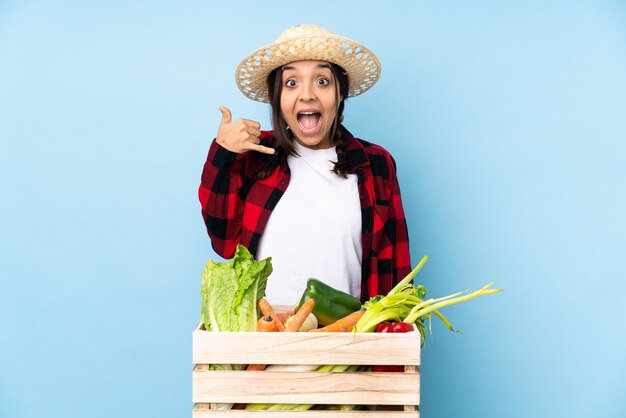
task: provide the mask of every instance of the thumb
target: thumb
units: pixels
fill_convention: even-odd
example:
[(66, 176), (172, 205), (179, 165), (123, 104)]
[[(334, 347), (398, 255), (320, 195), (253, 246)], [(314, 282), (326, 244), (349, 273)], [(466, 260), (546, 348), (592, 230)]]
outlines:
[(231, 121), (232, 115), (229, 109), (224, 106), (221, 106), (217, 108), (222, 114), (222, 123), (230, 123)]

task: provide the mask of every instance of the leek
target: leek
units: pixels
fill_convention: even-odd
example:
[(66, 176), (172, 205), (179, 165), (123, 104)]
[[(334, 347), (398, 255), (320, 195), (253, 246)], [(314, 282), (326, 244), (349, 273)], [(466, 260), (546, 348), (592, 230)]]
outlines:
[(354, 327), (354, 332), (373, 332), (379, 323), (386, 322), (403, 322), (415, 324), (421, 335), (423, 344), (426, 330), (423, 320), (431, 321), (432, 314), (439, 318), (449, 330), (456, 332), (449, 321), (437, 309), (465, 301), (479, 296), (503, 292), (503, 289), (490, 289), (493, 283), (488, 284), (479, 290), (471, 292), (467, 290), (439, 298), (424, 300), (427, 292), (422, 285), (414, 285), (410, 283), (429, 258), (425, 255), (418, 265), (385, 296), (377, 295), (364, 304), (366, 311)]

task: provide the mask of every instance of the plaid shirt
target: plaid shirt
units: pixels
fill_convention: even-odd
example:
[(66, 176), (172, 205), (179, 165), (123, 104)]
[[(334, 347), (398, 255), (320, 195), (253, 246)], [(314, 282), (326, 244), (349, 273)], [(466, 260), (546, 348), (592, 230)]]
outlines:
[[(203, 171), (199, 191), (202, 213), (213, 248), (217, 254), (224, 258), (232, 258), (238, 243), (242, 243), (254, 256), (271, 213), (288, 186), (290, 178), (290, 170), (284, 158), (266, 179), (259, 180), (254, 178), (255, 173), (276, 157), (256, 152), (236, 153), (230, 152), (213, 141)], [(395, 162), (389, 153), (381, 147), (356, 138), (347, 132), (346, 154), (350, 173), (356, 174), (362, 214), (362, 301), (378, 294), (386, 294), (396, 283), (407, 275), (411, 269), (407, 229), (396, 172)], [(263, 145), (271, 146), (275, 143), (273, 131), (263, 131), (260, 138)]]

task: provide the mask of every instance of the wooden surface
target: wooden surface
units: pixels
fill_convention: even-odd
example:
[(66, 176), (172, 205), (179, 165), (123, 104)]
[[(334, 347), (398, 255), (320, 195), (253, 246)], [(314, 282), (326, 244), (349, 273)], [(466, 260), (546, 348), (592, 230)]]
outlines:
[(404, 411), (342, 411), (320, 410), (296, 411), (256, 411), (236, 410), (222, 411), (194, 408), (192, 418), (295, 418), (329, 418), (338, 416), (342, 418), (420, 418), (419, 411), (408, 412)]
[(221, 371), (195, 371), (193, 375), (192, 392), (192, 401), (196, 403), (283, 403), (304, 404), (308, 403), (323, 404), (386, 405), (419, 405), (419, 373), (399, 373), (343, 372), (336, 373), (320, 372), (275, 372)]
[(287, 333), (252, 333), (235, 332), (231, 333), (207, 332), (199, 325), (193, 333), (193, 349), (192, 358), (194, 364), (314, 364), (318, 365), (333, 364), (368, 365), (420, 365), (420, 332), (400, 333)]

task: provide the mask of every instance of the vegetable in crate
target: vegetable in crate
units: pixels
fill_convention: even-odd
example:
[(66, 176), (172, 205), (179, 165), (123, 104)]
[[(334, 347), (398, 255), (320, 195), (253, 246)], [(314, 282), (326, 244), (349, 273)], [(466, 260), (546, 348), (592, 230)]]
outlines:
[(275, 332), (277, 331), (277, 327), (276, 322), (272, 316), (270, 315), (266, 315), (259, 319), (257, 323), (257, 331), (260, 332)]
[(359, 300), (352, 296), (344, 292), (334, 288), (314, 278), (310, 278), (307, 282), (307, 286), (303, 294), (299, 303), (298, 308), (304, 304), (308, 299), (315, 299), (315, 306), (312, 312), (316, 317), (320, 325), (329, 325), (350, 314), (361, 309), (361, 304)]
[(438, 311), (439, 308), (458, 303), (480, 296), (502, 292), (502, 289), (488, 289), (493, 283), (488, 284), (479, 290), (472, 292), (460, 292), (440, 298), (424, 300), (427, 291), (421, 285), (415, 286), (410, 283), (426, 262), (428, 258), (425, 255), (416, 268), (411, 272), (385, 296), (375, 296), (363, 305), (366, 310), (364, 314), (355, 326), (355, 332), (373, 332), (379, 324), (389, 321), (415, 324), (420, 332), (423, 345), (425, 334), (424, 320), (431, 320), (431, 314), (436, 315), (451, 331), (455, 331), (448, 320)]
[(285, 331), (290, 332), (297, 332), (308, 318), (314, 308), (316, 303), (315, 299), (309, 299), (302, 305), (298, 308), (296, 313), (287, 319), (285, 323)]
[[(208, 261), (203, 272), (201, 293), (202, 297), (201, 315), (206, 331), (227, 331), (231, 332), (240, 331), (255, 331), (259, 314), (257, 308), (257, 303), (264, 295), (268, 276), (272, 273), (271, 257), (257, 262), (243, 245), (238, 245), (233, 259), (226, 262), (220, 262)], [(241, 370), (243, 365), (217, 364), (210, 364), (210, 370)], [(233, 403), (211, 403), (210, 409), (227, 410), (233, 408)]]
[(304, 332), (311, 331), (317, 329), (318, 325), (318, 323), (317, 319), (313, 313), (309, 313), (309, 314), (303, 323), (298, 330), (298, 332)]
[(220, 262), (208, 261), (202, 275), (202, 286), (201, 290), (202, 298), (201, 316), (206, 329), (210, 331), (249, 332), (255, 331), (257, 322), (260, 316), (257, 306), (258, 301), (264, 296), (267, 280), (272, 271), (271, 257), (257, 262), (243, 245), (238, 245), (233, 259), (226, 262)]
[[(376, 328), (375, 332), (380, 333), (402, 333), (411, 332), (415, 330), (414, 325), (404, 322), (389, 323), (385, 322), (378, 325)], [(405, 370), (404, 366), (394, 366), (396, 365), (389, 366), (376, 365), (372, 366), (372, 372), (402, 372)]]
[(338, 320), (331, 324), (321, 328), (313, 329), (309, 330), (309, 332), (349, 332), (353, 330), (355, 325), (363, 315), (366, 311), (360, 310), (348, 315)]

